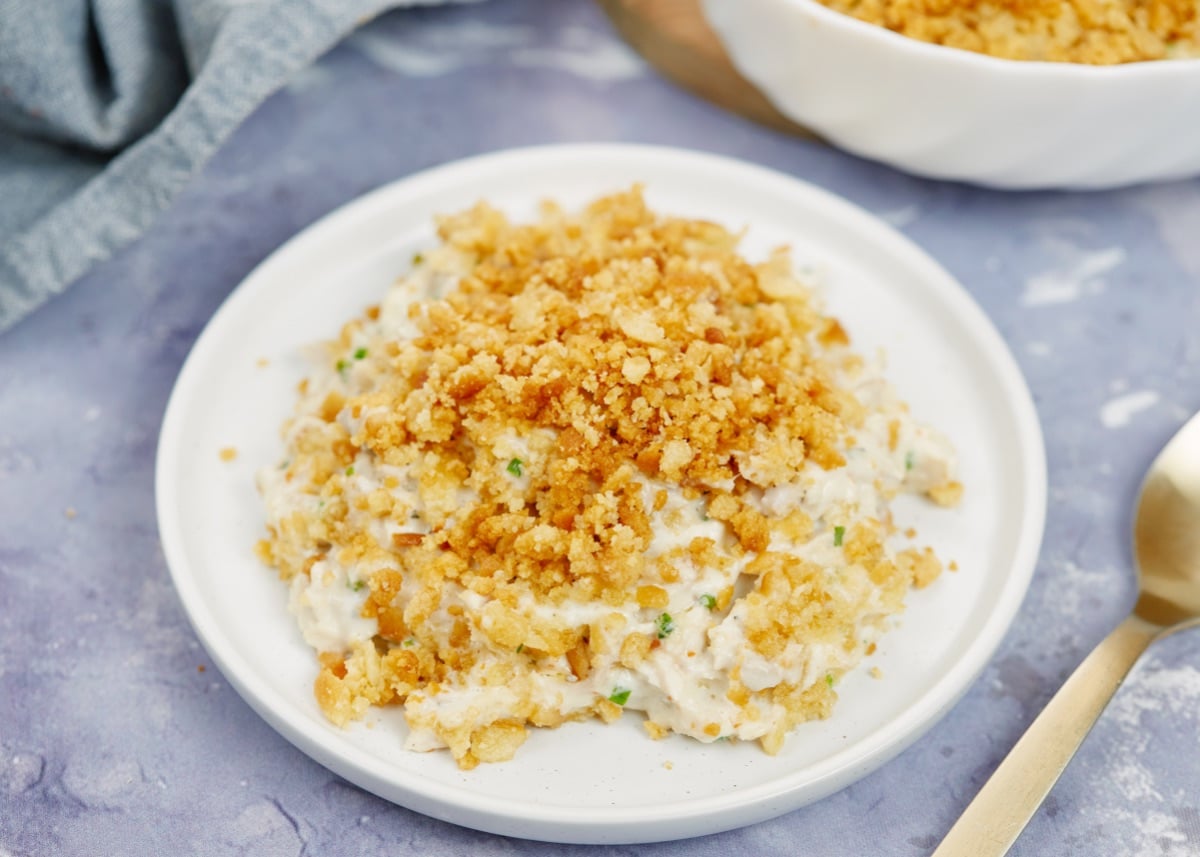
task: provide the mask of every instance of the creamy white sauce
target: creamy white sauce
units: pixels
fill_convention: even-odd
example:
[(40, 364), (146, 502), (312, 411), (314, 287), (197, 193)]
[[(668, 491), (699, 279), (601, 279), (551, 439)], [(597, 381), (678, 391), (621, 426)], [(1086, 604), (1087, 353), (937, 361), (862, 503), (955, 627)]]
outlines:
[(354, 579), (339, 564), (322, 560), (313, 564), (309, 576), (299, 575), (293, 578), (290, 590), (290, 610), (295, 615), (306, 642), (319, 652), (344, 652), (358, 642), (371, 639), (378, 631), (376, 620), (363, 618), (359, 615), (367, 593), (363, 583)]

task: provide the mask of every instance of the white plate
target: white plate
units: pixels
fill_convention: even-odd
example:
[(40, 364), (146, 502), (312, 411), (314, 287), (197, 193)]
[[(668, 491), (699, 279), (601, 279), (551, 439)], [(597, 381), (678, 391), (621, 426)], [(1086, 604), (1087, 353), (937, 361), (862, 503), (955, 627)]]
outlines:
[[(960, 286), (916, 246), (859, 208), (787, 176), (731, 160), (679, 150), (597, 144), (516, 150), (455, 163), (386, 186), (338, 210), (291, 240), (254, 271), (212, 318), (182, 370), (165, 416), (157, 459), (157, 510), (165, 554), (184, 607), (215, 663), (247, 702), (296, 747), (347, 779), (391, 801), (458, 824), (513, 836), (569, 842), (655, 841), (705, 834), (766, 819), (829, 795), (898, 754), (943, 715), (976, 677), (1010, 624), (1031, 578), (1041, 538), (1045, 506), (1045, 463), (1040, 431), (1028, 390), (1001, 338)], [(651, 742), (634, 714), (607, 728), (593, 721), (534, 733), (513, 761), (461, 773), (446, 753), (414, 754), (402, 750), (403, 720), (394, 708), (343, 731), (326, 722), (312, 696), (315, 660), (286, 609), (286, 588), (250, 552), (263, 530), (263, 514), (252, 477), (256, 468), (280, 458), (278, 428), (293, 406), (295, 382), (307, 372), (303, 352), (310, 343), (332, 337), (343, 322), (377, 300), (417, 250), (433, 242), (431, 217), (486, 199), (519, 217), (533, 216), (538, 199), (550, 197), (573, 206), (635, 182), (645, 183), (648, 201), (658, 210), (749, 228), (742, 248), (754, 258), (780, 243), (792, 243), (797, 260), (815, 262), (826, 272), (828, 302), (862, 351), (887, 348), (890, 376), (920, 418), (944, 430), (958, 447), (966, 496), (960, 508), (946, 512), (914, 500), (899, 507), (899, 517), (961, 568), (909, 598), (909, 606), (870, 662), (883, 670), (883, 679), (871, 679), (863, 668), (843, 679), (832, 718), (799, 727), (781, 754), (769, 758), (755, 745), (704, 745), (677, 737)], [(233, 446), (237, 460), (219, 463), (218, 449)]]

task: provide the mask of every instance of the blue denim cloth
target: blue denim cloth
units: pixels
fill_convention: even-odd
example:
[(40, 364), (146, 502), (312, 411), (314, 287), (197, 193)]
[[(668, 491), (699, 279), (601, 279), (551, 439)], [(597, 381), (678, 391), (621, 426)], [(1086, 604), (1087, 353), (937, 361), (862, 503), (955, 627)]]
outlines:
[(263, 100), (352, 29), (386, 9), (439, 0), (0, 0), (0, 331), (16, 322), (99, 262), (139, 235), (233, 130)]

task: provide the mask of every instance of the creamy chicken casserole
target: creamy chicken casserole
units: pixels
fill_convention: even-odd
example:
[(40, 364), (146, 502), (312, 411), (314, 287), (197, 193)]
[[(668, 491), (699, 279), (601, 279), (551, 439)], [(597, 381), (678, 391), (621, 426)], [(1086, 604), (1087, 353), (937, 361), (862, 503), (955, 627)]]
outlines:
[(842, 325), (824, 314), (813, 286), (798, 279), (785, 249), (754, 265), (737, 253), (738, 236), (713, 223), (655, 215), (637, 189), (598, 200), (575, 216), (547, 203), (538, 222), (519, 226), (485, 204), (439, 221), (440, 245), (419, 255), (378, 306), (346, 324), (312, 375), (300, 384), (297, 411), (285, 426), (282, 462), (259, 473), (269, 523), (258, 553), (290, 584), (291, 608), (319, 661), (315, 697), (330, 720), (345, 725), (378, 705), (403, 705), (413, 751), (448, 747), (460, 767), (509, 759), (533, 728), (639, 712), (651, 737), (680, 733), (702, 741), (755, 741), (774, 754), (796, 724), (830, 714), (838, 678), (868, 653), (911, 587), (929, 584), (943, 567), (929, 548), (891, 546), (898, 538), (888, 503), (899, 492), (914, 492), (951, 506), (960, 496), (952, 448), (938, 433), (916, 421), (874, 364), (853, 353)]

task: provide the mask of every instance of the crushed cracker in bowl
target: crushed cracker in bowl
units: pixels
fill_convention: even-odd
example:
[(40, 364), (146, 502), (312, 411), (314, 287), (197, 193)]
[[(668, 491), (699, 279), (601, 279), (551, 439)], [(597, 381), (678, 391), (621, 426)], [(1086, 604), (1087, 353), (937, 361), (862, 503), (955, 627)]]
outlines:
[(597, 200), (576, 216), (547, 203), (537, 223), (518, 225), (485, 204), (439, 221), (440, 245), (419, 255), (381, 303), (344, 326), (322, 365), (300, 385), (296, 413), (285, 426), (282, 462), (259, 472), (269, 529), (257, 552), (289, 583), (291, 609), (319, 661), (315, 698), (330, 721), (344, 725), (383, 705), (404, 706), (409, 750), (448, 749), (461, 768), (511, 759), (532, 728), (595, 717), (608, 723), (637, 711), (650, 738), (680, 733), (702, 742), (753, 741), (776, 754), (795, 725), (831, 714), (838, 679), (873, 648), (909, 589), (936, 580), (943, 565), (929, 547), (892, 551), (890, 499), (903, 490), (945, 505), (959, 501), (953, 451), (942, 435), (915, 421), (876, 367), (853, 353), (843, 326), (823, 313), (816, 292), (796, 277), (785, 249), (754, 265), (737, 253), (737, 236), (713, 223), (655, 215), (636, 189)]
[(922, 41), (986, 54), (1005, 59), (1107, 65), (1173, 58), (1200, 57), (1200, 6), (1193, 0), (817, 0), (836, 11)]

